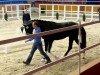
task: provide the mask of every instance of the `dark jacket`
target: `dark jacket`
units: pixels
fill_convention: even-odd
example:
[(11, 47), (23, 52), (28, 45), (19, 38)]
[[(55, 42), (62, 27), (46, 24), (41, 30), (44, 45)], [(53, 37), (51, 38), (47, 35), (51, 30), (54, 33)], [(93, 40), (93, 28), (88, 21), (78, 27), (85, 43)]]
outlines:
[(28, 13), (24, 13), (23, 16), (23, 24), (26, 25), (26, 24), (30, 19), (30, 14)]

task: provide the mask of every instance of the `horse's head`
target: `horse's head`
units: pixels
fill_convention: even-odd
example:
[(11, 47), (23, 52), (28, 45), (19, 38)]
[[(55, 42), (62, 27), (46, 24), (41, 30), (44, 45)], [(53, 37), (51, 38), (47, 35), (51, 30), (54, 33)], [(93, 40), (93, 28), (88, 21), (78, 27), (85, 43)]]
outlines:
[(57, 24), (55, 22), (42, 20), (35, 19), (33, 20), (28, 21), (26, 25), (24, 25), (25, 30), (26, 34), (32, 34), (33, 30), (32, 24), (35, 20), (38, 24), (38, 28), (39, 26), (41, 28), (41, 32), (49, 30), (56, 29), (59, 27), (55, 25)]
[(28, 34), (32, 34), (33, 29), (32, 24), (33, 20), (30, 20), (22, 27), (21, 28), (22, 33), (25, 28), (25, 33)]
[(39, 27), (40, 27), (41, 21), (40, 23), (41, 20), (30, 20), (26, 23), (27, 24), (23, 26), (25, 27), (21, 27), (21, 31), (23, 31), (23, 29), (25, 29), (25, 33), (28, 34), (32, 34), (33, 30), (32, 23), (35, 21), (37, 22)]

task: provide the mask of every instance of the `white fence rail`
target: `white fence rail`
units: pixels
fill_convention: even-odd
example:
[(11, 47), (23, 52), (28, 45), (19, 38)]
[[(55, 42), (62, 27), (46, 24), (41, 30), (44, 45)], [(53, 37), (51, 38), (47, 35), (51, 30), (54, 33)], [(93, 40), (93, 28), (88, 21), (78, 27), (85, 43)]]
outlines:
[(24, 10), (25, 12), (26, 8), (27, 10), (30, 14), (31, 17), (31, 5), (29, 4), (6, 4), (8, 5), (4, 5), (4, 8), (3, 6), (1, 11), (0, 9), (0, 16), (1, 20), (4, 20), (4, 17), (5, 11), (8, 15), (8, 19), (11, 18), (20, 19), (22, 16)]
[[(86, 19), (88, 19), (92, 21), (93, 20), (98, 20), (99, 18), (99, 14), (98, 16), (99, 12), (98, 14), (98, 9), (100, 6), (100, 5), (72, 5), (66, 4), (68, 5), (64, 4), (40, 4), (39, 7), (39, 18), (47, 17), (50, 18), (55, 18), (55, 14), (58, 12), (61, 18), (62, 17), (64, 19), (70, 18), (81, 19), (82, 19), (82, 16), (84, 12), (86, 16)], [(41, 12), (43, 11), (46, 12), (42, 14)], [(58, 9), (53, 9), (56, 7), (58, 7)], [(83, 12), (82, 7), (84, 7), (84, 11)], [(59, 8), (62, 7), (63, 7), (63, 10)], [(41, 8), (46, 7), (43, 9)], [(50, 7), (51, 5), (51, 9)], [(70, 6), (70, 10), (69, 8)]]
[(0, 11), (0, 20), (3, 20), (4, 18), (4, 9), (3, 7)]

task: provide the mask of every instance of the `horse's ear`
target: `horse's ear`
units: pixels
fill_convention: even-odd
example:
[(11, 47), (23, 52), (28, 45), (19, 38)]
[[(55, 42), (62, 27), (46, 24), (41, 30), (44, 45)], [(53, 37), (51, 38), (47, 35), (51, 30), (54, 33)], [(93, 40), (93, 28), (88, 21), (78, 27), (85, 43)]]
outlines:
[(27, 25), (32, 25), (33, 20), (29, 20), (27, 23)]

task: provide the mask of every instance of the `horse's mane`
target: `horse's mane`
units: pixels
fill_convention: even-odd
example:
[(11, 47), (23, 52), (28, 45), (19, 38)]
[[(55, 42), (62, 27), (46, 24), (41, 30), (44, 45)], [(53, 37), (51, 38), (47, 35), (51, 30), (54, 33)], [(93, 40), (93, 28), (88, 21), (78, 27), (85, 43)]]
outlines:
[(36, 21), (41, 25), (52, 25), (56, 24), (56, 22), (44, 20), (35, 19), (34, 21)]
[(70, 21), (68, 22), (63, 22), (59, 23), (52, 21), (42, 20), (38, 19), (34, 19), (34, 21), (37, 21), (41, 23), (49, 23), (54, 24), (58, 24), (58, 25), (62, 23), (63, 24), (71, 25), (75, 25), (78, 24), (78, 23)]
[(33, 19), (35, 20), (31, 20), (30, 22), (32, 25), (32, 22), (37, 21), (38, 22), (38, 26), (42, 29), (45, 30), (43, 29), (47, 30), (51, 30), (60, 28), (70, 26), (78, 24), (75, 22), (64, 22), (58, 23), (53, 21), (49, 21), (37, 19)]
[(61, 27), (61, 24), (59, 27), (59, 23), (53, 22), (54, 21), (49, 21), (43, 20), (35, 19), (32, 21), (37, 21), (39, 25), (39, 27), (43, 28), (44, 29), (49, 30), (56, 29)]
[(45, 22), (50, 23), (54, 23), (56, 22), (44, 20), (36, 19), (34, 19), (34, 21)]

